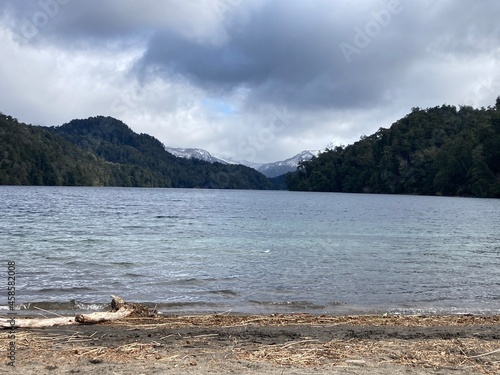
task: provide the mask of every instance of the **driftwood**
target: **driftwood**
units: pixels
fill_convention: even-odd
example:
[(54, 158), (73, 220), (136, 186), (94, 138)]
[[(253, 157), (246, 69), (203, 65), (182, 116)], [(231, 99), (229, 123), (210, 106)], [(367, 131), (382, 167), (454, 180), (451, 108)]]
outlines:
[(16, 328), (39, 328), (68, 325), (89, 324), (94, 324), (116, 320), (124, 318), (133, 314), (146, 315), (152, 315), (148, 308), (139, 304), (127, 303), (120, 297), (116, 296), (112, 296), (111, 307), (111, 312), (97, 312), (89, 314), (80, 314), (73, 317), (44, 318), (16, 319), (0, 319), (0, 327), (5, 329)]

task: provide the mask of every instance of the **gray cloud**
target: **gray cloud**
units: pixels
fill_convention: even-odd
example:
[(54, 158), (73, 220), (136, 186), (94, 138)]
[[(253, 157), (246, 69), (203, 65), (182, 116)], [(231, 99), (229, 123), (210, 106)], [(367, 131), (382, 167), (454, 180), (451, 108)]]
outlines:
[[(497, 67), (500, 59), (500, 31), (496, 15), (500, 14), (500, 3), (492, 0), (471, 3), (464, 0), (423, 1), (387, 0), (344, 1), (218, 0), (205, 1), (61, 0), (22, 1), (6, 0), (0, 3), (0, 37), (12, 59), (1, 62), (0, 77), (4, 92), (0, 97), (5, 106), (2, 110), (30, 122), (52, 124), (87, 115), (106, 114), (117, 116), (130, 124), (135, 131), (149, 132), (171, 146), (203, 147), (215, 152), (267, 161), (288, 157), (304, 148), (322, 148), (333, 139), (345, 144), (390, 123), (416, 106), (424, 107), (443, 104), (489, 105), (500, 92), (500, 78)], [(285, 108), (290, 117), (283, 126), (275, 127), (276, 114)], [(29, 74), (22, 70), (31, 65)]]
[(186, 77), (195, 84), (215, 92), (222, 89), (230, 91), (241, 86), (250, 88), (257, 103), (263, 100), (300, 107), (363, 106), (363, 101), (371, 101), (375, 95), (373, 89), (381, 84), (384, 78), (374, 69), (363, 69), (366, 61), (361, 59), (351, 66), (346, 61), (338, 45), (349, 36), (345, 29), (346, 21), (338, 18), (339, 13), (330, 2), (325, 1), (305, 2), (270, 2), (249, 16), (243, 23), (236, 17), (228, 20), (225, 25), (227, 40), (220, 44), (201, 44), (170, 32), (157, 34), (151, 39), (146, 53), (139, 63), (142, 69), (151, 65), (164, 68), (167, 74), (179, 74)]

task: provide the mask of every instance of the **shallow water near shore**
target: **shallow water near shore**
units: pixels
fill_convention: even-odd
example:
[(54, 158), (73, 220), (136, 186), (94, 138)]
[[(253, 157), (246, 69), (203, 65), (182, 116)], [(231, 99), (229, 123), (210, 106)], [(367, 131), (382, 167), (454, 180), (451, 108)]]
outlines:
[[(2, 203), (0, 210), (0, 245), (4, 270), (0, 270), (7, 281), (7, 261), (16, 261), (16, 307), (28, 312), (40, 309), (59, 311), (106, 309), (111, 294), (120, 295), (126, 300), (147, 303), (166, 313), (236, 312), (246, 313), (301, 312), (336, 314), (380, 313), (497, 314), (500, 308), (500, 200), (410, 196), (289, 192), (174, 189), (44, 187), (4, 187), (0, 188)], [(5, 291), (0, 297), (0, 305), (7, 310), (7, 296)]]

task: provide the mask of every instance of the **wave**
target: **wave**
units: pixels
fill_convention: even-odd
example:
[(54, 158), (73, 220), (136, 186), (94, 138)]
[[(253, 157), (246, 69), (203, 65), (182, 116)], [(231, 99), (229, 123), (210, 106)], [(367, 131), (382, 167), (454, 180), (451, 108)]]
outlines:
[[(351, 305), (338, 301), (334, 301), (323, 305), (307, 301), (251, 301), (236, 303), (219, 303), (207, 300), (203, 301), (186, 301), (154, 302), (132, 301), (140, 303), (163, 314), (209, 314), (225, 312), (231, 312), (241, 314), (303, 313), (337, 315), (381, 315), (385, 314), (394, 315), (464, 315), (468, 314), (486, 316), (498, 314), (498, 308), (477, 308), (414, 306), (410, 307), (372, 307)], [(45, 315), (55, 312), (62, 315), (73, 315), (77, 312), (83, 312), (106, 311), (110, 309), (110, 303), (92, 302), (87, 302), (76, 300), (68, 301), (41, 301), (19, 304), (13, 309), (21, 315)], [(2, 305), (0, 309), (0, 315), (4, 315), (10, 310), (8, 305)], [(217, 291), (224, 293), (228, 291)]]
[[(67, 302), (42, 301), (26, 303), (15, 305), (14, 310), (23, 311), (53, 311), (101, 311), (106, 310), (110, 308), (110, 303), (104, 303), (84, 302), (75, 300), (71, 300)], [(0, 310), (9, 310), (9, 306), (0, 306)]]
[(240, 295), (236, 292), (232, 290), (228, 289), (224, 289), (220, 290), (211, 290), (206, 292), (206, 293), (211, 294), (216, 294), (232, 296), (238, 296)]
[(88, 287), (81, 287), (61, 288), (54, 288), (48, 287), (50, 288), (43, 288), (34, 290), (37, 292), (44, 293), (56, 293), (58, 294), (68, 292), (90, 292), (95, 291), (95, 289)]
[(166, 280), (162, 280), (157, 283), (157, 285), (168, 286), (173, 286), (180, 285), (178, 286), (193, 285), (203, 285), (208, 282), (213, 282), (218, 280), (220, 279), (207, 277), (208, 278), (198, 278), (192, 277), (190, 278), (170, 279)]
[(144, 274), (140, 274), (131, 272), (127, 273), (125, 273), (124, 276), (127, 277), (138, 278), (146, 276)]

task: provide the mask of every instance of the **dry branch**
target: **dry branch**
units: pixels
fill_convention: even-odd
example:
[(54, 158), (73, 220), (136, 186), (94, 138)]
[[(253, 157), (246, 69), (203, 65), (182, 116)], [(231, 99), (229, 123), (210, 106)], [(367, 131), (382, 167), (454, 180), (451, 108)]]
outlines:
[(93, 324), (117, 320), (131, 315), (136, 312), (143, 314), (148, 309), (142, 305), (127, 303), (120, 297), (112, 295), (111, 308), (112, 308), (111, 312), (97, 312), (89, 314), (79, 314), (74, 317), (69, 317), (47, 318), (41, 319), (37, 318), (23, 319), (16, 319), (13, 326), (10, 319), (0, 319), (0, 327), (5, 329), (16, 328), (41, 328), (57, 326), (85, 324)]

